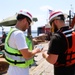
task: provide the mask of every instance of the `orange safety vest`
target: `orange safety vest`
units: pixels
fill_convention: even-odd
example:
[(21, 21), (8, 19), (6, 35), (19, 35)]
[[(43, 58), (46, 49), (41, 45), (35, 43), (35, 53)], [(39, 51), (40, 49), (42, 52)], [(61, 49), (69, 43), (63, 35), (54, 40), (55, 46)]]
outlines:
[[(66, 56), (65, 61), (66, 62), (62, 64), (58, 62), (57, 61), (54, 65), (57, 67), (62, 66), (69, 66), (75, 64), (75, 32), (73, 30), (72, 35), (72, 46), (73, 47), (69, 48), (69, 43), (67, 37), (62, 33), (66, 38), (68, 46), (68, 48), (65, 52), (64, 55)], [(62, 60), (62, 59), (61, 58), (61, 60)]]

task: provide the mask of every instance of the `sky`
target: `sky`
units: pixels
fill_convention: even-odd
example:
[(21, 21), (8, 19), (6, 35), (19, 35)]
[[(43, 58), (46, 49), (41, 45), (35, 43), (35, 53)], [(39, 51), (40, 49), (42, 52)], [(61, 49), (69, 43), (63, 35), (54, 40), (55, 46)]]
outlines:
[[(55, 10), (60, 10), (67, 14), (69, 14), (69, 10), (75, 11), (75, 0), (0, 0), (0, 21), (1, 21), (6, 18), (13, 15), (19, 11), (20, 10), (25, 9), (29, 11), (30, 11), (33, 16), (33, 17), (37, 17), (38, 21), (33, 23), (31, 30), (32, 29), (33, 30), (37, 30), (37, 27), (44, 26), (48, 21), (47, 20), (49, 17), (49, 9), (52, 10), (57, 11)], [(4, 29), (4, 31), (7, 31), (11, 28), (7, 27), (3, 27)], [(0, 29), (1, 30), (2, 30), (1, 26)]]

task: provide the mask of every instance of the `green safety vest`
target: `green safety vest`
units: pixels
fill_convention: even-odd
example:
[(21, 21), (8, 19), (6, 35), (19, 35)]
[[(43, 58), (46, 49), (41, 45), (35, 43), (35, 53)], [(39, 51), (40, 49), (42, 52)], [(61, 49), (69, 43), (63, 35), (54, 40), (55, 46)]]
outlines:
[[(8, 41), (10, 37), (13, 32), (19, 30), (15, 28), (14, 28), (10, 30), (10, 33), (9, 31), (7, 38), (6, 36), (5, 44), (5, 48), (4, 52), (5, 54), (5, 58), (10, 65), (17, 66), (23, 68), (29, 67), (29, 65), (32, 65), (34, 63), (33, 58), (29, 59), (30, 60), (25, 60), (25, 58), (23, 58), (23, 57), (19, 50), (12, 48), (9, 46)], [(32, 51), (32, 41), (27, 37), (26, 36), (26, 40), (29, 50)]]

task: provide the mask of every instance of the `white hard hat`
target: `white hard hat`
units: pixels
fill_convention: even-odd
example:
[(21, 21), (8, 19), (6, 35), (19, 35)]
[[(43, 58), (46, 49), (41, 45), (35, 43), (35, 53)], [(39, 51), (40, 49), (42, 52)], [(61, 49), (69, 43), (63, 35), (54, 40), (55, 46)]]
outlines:
[(51, 22), (56, 18), (57, 19), (59, 17), (56, 17), (60, 15), (64, 15), (61, 11), (57, 11), (57, 12), (52, 11), (50, 14), (49, 18), (49, 22)]
[(25, 10), (21, 10), (17, 13), (20, 14), (27, 16), (32, 22), (32, 15), (30, 14), (31, 13)]

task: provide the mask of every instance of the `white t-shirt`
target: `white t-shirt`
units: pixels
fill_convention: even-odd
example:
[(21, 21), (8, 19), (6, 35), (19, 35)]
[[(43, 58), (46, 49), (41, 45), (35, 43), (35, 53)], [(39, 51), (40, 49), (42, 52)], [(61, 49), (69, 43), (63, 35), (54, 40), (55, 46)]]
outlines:
[[(10, 47), (11, 47), (19, 50), (24, 49), (29, 47), (27, 46), (24, 33), (21, 31), (16, 31), (12, 33), (8, 42)], [(10, 64), (8, 71), (8, 75), (29, 75), (29, 67), (27, 68), (20, 68), (16, 66), (11, 66)]]

